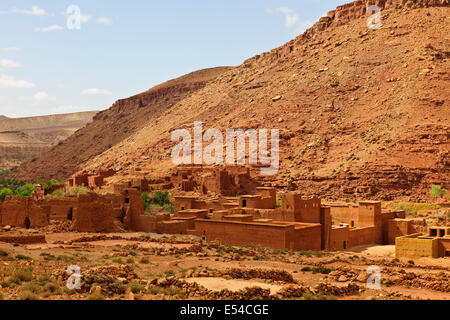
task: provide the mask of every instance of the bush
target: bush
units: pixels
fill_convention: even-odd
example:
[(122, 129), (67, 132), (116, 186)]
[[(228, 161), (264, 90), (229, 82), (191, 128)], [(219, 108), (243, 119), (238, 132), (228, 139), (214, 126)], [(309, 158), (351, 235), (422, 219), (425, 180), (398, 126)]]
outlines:
[(33, 278), (32, 269), (16, 269), (13, 273), (11, 278), (10, 279), (11, 282), (19, 284), (23, 282), (30, 282)]
[(5, 188), (0, 191), (0, 201), (3, 202), (7, 196), (13, 196), (14, 194), (13, 190), (12, 190), (9, 188)]
[(132, 289), (130, 290), (135, 294), (136, 294), (140, 293), (145, 290), (145, 285), (144, 285), (138, 282), (134, 281), (130, 283), (128, 287)]
[(167, 205), (171, 204), (169, 194), (168, 192), (156, 191), (152, 196), (152, 203), (155, 204), (156, 204), (162, 207), (165, 205)]
[(39, 298), (35, 293), (31, 292), (32, 291), (25, 290), (20, 293), (20, 300), (39, 300)]
[(86, 299), (91, 300), (105, 300), (105, 297), (103, 295), (99, 294), (92, 294)]
[(438, 185), (432, 185), (432, 190), (430, 191), (430, 195), (434, 198), (442, 198), (447, 192), (447, 190)]
[(149, 194), (146, 192), (145, 192), (141, 194), (142, 202), (143, 202), (144, 210), (146, 211), (150, 205), (149, 198)]
[(16, 192), (17, 196), (22, 197), (28, 197), (32, 196), (32, 194), (35, 189), (35, 188), (34, 184), (28, 183), (18, 188)]
[(83, 195), (88, 193), (92, 191), (88, 188), (80, 186), (66, 186), (62, 189), (55, 190), (52, 194), (46, 196), (46, 198), (50, 199), (66, 197), (78, 197), (79, 195)]
[(318, 273), (323, 274), (328, 274), (332, 272), (333, 271), (332, 269), (321, 266), (319, 267), (315, 267), (311, 269), (312, 273), (314, 274)]

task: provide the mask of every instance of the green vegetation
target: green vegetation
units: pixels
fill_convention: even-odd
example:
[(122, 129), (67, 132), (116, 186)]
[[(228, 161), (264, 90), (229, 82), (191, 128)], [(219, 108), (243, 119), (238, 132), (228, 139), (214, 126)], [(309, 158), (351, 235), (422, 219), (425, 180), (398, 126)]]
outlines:
[(80, 186), (64, 186), (64, 188), (62, 189), (55, 190), (52, 194), (45, 196), (49, 199), (53, 198), (72, 197), (78, 197), (79, 195), (83, 195), (89, 193), (90, 189)]
[(64, 182), (66, 181), (60, 181), (53, 179), (42, 184), (42, 187), (46, 194), (52, 192), (53, 192), (53, 187), (59, 185), (66, 183)]
[(152, 203), (155, 204), (162, 206), (160, 207), (171, 204), (169, 194), (168, 192), (156, 191), (152, 196)]
[(311, 272), (314, 274), (320, 273), (321, 274), (328, 274), (332, 272), (333, 270), (334, 269), (323, 267), (324, 266), (316, 267), (312, 267), (312, 268), (307, 266), (302, 268), (301, 271), (306, 272)]
[(4, 175), (5, 174), (9, 173), (11, 171), (8, 169), (1, 169), (0, 167), (0, 177)]
[(154, 215), (161, 212), (168, 212), (172, 214), (174, 211), (174, 204), (170, 201), (169, 192), (158, 191), (153, 193), (150, 200), (150, 195), (146, 192), (142, 193), (141, 196), (143, 202), (144, 208), (147, 214)]
[(144, 209), (146, 212), (149, 207), (150, 205), (149, 199), (149, 195), (148, 192), (145, 192), (141, 194), (142, 201), (143, 203)]
[(431, 188), (430, 195), (434, 198), (442, 198), (447, 192), (447, 190), (438, 185), (432, 185), (432, 190)]

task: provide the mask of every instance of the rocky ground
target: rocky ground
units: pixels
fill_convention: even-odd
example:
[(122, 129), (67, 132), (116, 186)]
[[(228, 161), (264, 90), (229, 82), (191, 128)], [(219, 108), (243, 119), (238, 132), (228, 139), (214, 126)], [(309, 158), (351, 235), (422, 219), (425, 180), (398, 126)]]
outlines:
[[(372, 246), (356, 248), (341, 252), (297, 252), (277, 250), (251, 246), (242, 247), (221, 245), (217, 243), (202, 243), (200, 239), (190, 236), (178, 236), (138, 233), (104, 234), (57, 233), (47, 232), (46, 237), (47, 244), (32, 244), (28, 245), (0, 243), (0, 299), (100, 300), (107, 299), (114, 300), (225, 299), (271, 299), (300, 299), (307, 300), (318, 299), (385, 300), (450, 299), (450, 258), (394, 259), (394, 246)], [(380, 289), (367, 288), (368, 266), (378, 266), (380, 270)], [(79, 268), (81, 289), (69, 289), (66, 283), (76, 283), (76, 275), (66, 273), (69, 266)], [(43, 230), (12, 230), (8, 233), (34, 234)]]

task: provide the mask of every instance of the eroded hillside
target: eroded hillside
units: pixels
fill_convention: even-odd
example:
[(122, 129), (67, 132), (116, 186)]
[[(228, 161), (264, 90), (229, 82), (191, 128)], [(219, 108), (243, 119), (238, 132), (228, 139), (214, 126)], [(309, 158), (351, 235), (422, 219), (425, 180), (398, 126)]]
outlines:
[(0, 168), (11, 168), (17, 166), (26, 161), (32, 159), (37, 155), (55, 145), (60, 141), (65, 139), (92, 120), (96, 112), (82, 112), (76, 113), (21, 118), (9, 118), (4, 116), (0, 116)]
[[(77, 166), (79, 170), (105, 167), (117, 169), (119, 177), (128, 175), (133, 167), (153, 170), (157, 174), (165, 174), (174, 166), (169, 156), (174, 143), (170, 141), (170, 133), (177, 128), (192, 128), (194, 121), (202, 120), (205, 128), (216, 128), (224, 131), (229, 128), (279, 128), (281, 136), (280, 146), (281, 168), (279, 174), (263, 181), (267, 185), (297, 190), (329, 198), (376, 198), (390, 199), (396, 197), (418, 199), (428, 191), (432, 183), (449, 184), (449, 126), (450, 108), (449, 104), (450, 10), (448, 1), (425, 1), (387, 1), (382, 14), (382, 28), (369, 31), (365, 13), (366, 1), (358, 1), (338, 8), (324, 17), (309, 30), (284, 46), (245, 61), (242, 65), (227, 71), (200, 90), (155, 110), (144, 101), (141, 114), (152, 113), (144, 122), (146, 126), (138, 130), (131, 124), (123, 141), (117, 140), (106, 143), (104, 127), (97, 127), (99, 120), (108, 116), (108, 112), (99, 113), (95, 122), (66, 141), (64, 145), (44, 154), (36, 163), (28, 163), (14, 173), (19, 177), (28, 177), (33, 171), (58, 176), (68, 175)], [(122, 110), (116, 114), (117, 118), (123, 117), (126, 102), (119, 101), (110, 110)], [(114, 132), (118, 119), (107, 129)], [(81, 145), (79, 135), (86, 135), (85, 143)], [(96, 152), (84, 152), (90, 148), (96, 148)]]
[(95, 157), (154, 121), (175, 104), (203, 87), (209, 82), (228, 69), (228, 66), (201, 70), (164, 83), (138, 95), (118, 101), (110, 108), (95, 115), (94, 120), (85, 127), (77, 131), (67, 139), (42, 154), (33, 161), (27, 162), (12, 172), (11, 176), (23, 180), (33, 180), (37, 177), (44, 179), (56, 178), (65, 179), (75, 172), (83, 168), (83, 165)]

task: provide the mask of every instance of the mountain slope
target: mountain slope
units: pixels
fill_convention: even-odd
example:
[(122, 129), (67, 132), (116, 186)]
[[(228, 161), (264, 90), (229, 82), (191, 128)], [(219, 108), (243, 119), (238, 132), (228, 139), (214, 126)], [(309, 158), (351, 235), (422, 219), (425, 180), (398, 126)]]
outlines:
[[(279, 128), (281, 132), (280, 152), (281, 168), (279, 175), (264, 183), (290, 189), (299, 189), (308, 194), (314, 194), (330, 198), (351, 198), (355, 197), (391, 199), (395, 197), (418, 199), (425, 197), (432, 183), (449, 186), (449, 126), (450, 108), (449, 104), (450, 10), (447, 2), (438, 3), (446, 6), (420, 8), (420, 4), (432, 4), (418, 1), (417, 8), (390, 5), (382, 13), (382, 29), (368, 30), (366, 24), (367, 18), (358, 11), (360, 2), (340, 7), (305, 33), (286, 45), (246, 61), (240, 66), (225, 73), (203, 89), (173, 106), (143, 129), (89, 162), (87, 168), (105, 167), (122, 168), (119, 174), (126, 177), (134, 167), (148, 168), (162, 175), (174, 166), (170, 159), (170, 151), (174, 144), (170, 141), (170, 131), (180, 128), (192, 128), (194, 120), (204, 120), (204, 129), (251, 128)], [(274, 96), (283, 96), (280, 101), (272, 101)]]
[(0, 116), (0, 168), (10, 168), (18, 165), (25, 161), (29, 160), (41, 152), (46, 150), (60, 141), (65, 139), (87, 123), (91, 121), (96, 112), (81, 112), (76, 113), (20, 118), (9, 118), (4, 116)]
[[(245, 61), (242, 65), (227, 71), (201, 89), (179, 101), (170, 108), (154, 115), (144, 128), (137, 130), (122, 141), (95, 157), (83, 159), (80, 169), (92, 169), (103, 167), (119, 169), (117, 179), (130, 175), (133, 168), (151, 169), (156, 175), (165, 175), (174, 166), (170, 159), (170, 152), (174, 145), (170, 140), (170, 132), (180, 128), (192, 128), (194, 120), (202, 120), (205, 128), (217, 128), (223, 132), (230, 128), (279, 128), (281, 136), (280, 146), (281, 170), (277, 176), (261, 180), (265, 184), (330, 198), (355, 198), (390, 199), (400, 197), (418, 199), (423, 198), (433, 182), (448, 187), (450, 171), (449, 149), (450, 121), (449, 91), (450, 67), (450, 10), (448, 0), (424, 0), (420, 1), (387, 1), (382, 12), (382, 27), (378, 30), (369, 30), (366, 24), (365, 1), (359, 1), (339, 7), (323, 18), (309, 30), (284, 46)], [(71, 153), (63, 153), (61, 158), (77, 157), (83, 150), (70, 147)], [(49, 158), (44, 156), (39, 166), (17, 171), (23, 173), (32, 168), (39, 170)], [(59, 173), (64, 172), (60, 165), (52, 167)]]
[(119, 100), (110, 108), (95, 115), (94, 121), (76, 132), (66, 140), (42, 154), (38, 158), (24, 164), (11, 172), (9, 176), (23, 180), (33, 180), (37, 177), (44, 179), (56, 178), (65, 179), (78, 170), (82, 169), (80, 165), (90, 160), (95, 156), (105, 151), (140, 129), (177, 102), (187, 97), (204, 86), (223, 72), (229, 69), (228, 66), (197, 71), (157, 86), (145, 92), (126, 99)]

